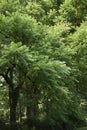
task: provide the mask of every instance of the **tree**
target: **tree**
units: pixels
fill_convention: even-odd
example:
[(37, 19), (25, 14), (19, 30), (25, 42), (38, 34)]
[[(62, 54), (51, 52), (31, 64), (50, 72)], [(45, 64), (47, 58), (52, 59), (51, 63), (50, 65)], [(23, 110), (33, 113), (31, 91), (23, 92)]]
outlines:
[[(0, 12), (1, 10), (0, 19), (0, 75), (1, 77), (0, 82), (2, 83), (2, 79), (4, 79), (4, 83), (2, 84), (2, 88), (4, 91), (4, 86), (6, 86), (5, 90), (9, 89), (8, 98), (9, 96), (10, 118), (10, 122), (11, 124), (16, 122), (16, 116), (20, 109), (20, 120), (22, 116), (21, 112), (25, 115), (25, 111), (21, 111), (21, 106), (22, 108), (26, 107), (27, 111), (26, 116), (29, 125), (35, 125), (36, 119), (38, 119), (43, 122), (46, 122), (53, 129), (58, 128), (63, 129), (64, 126), (66, 126), (66, 129), (72, 129), (68, 126), (77, 126), (78, 122), (83, 120), (82, 116), (81, 107), (82, 95), (85, 100), (86, 94), (83, 94), (85, 88), (87, 83), (86, 82), (86, 34), (84, 40), (83, 34), (86, 33), (85, 29), (86, 27), (86, 23), (84, 23), (80, 26), (80, 24), (85, 18), (85, 8), (82, 15), (80, 12), (82, 12), (84, 3), (81, 1), (78, 5), (81, 5), (78, 10), (77, 5), (77, 1), (53, 1), (55, 0), (47, 1), (35, 1), (37, 0), (29, 1), (28, 0), (22, 1), (15, 1), (11, 1), (2, 1), (0, 4)], [(70, 25), (74, 25), (74, 31), (72, 31), (72, 26)], [(77, 13), (80, 18), (80, 20), (77, 19)], [(76, 30), (75, 25), (80, 27)], [(35, 122), (32, 123), (32, 119), (34, 120), (35, 117)], [(20, 108), (17, 105), (19, 101)], [(0, 99), (2, 99), (3, 93)], [(61, 2), (63, 4), (60, 6)], [(85, 6), (86, 9), (86, 3)]]
[(78, 27), (76, 31), (72, 36), (72, 45), (75, 49), (77, 53), (76, 54), (76, 59), (75, 57), (77, 64), (78, 69), (79, 67), (80, 72), (78, 73), (80, 73), (78, 77), (79, 82), (78, 86), (77, 90), (78, 88), (78, 92), (80, 92), (83, 96), (81, 97), (87, 98), (85, 97), (86, 95), (86, 87), (87, 81), (86, 83), (87, 80), (86, 79), (87, 75), (86, 77), (87, 73), (86, 72), (87, 67), (86, 62), (86, 57), (87, 51), (86, 53), (87, 46), (86, 38), (87, 39), (86, 33), (87, 35), (86, 31), (87, 21), (83, 22), (79, 28)]
[[(8, 85), (9, 89), (9, 97), (10, 113), (10, 123), (15, 123), (16, 121), (16, 110), (19, 94), (19, 92), (21, 88), (24, 81), (22, 79), (23, 76), (26, 76), (27, 66), (28, 63), (27, 62), (28, 58), (27, 60), (27, 54), (26, 54), (28, 50), (27, 49), (24, 45), (23, 48), (20, 43), (16, 44), (15, 43), (11, 43), (11, 46), (10, 44), (8, 49), (6, 48), (5, 50), (5, 47), (2, 51), (0, 61), (0, 74), (4, 79)], [(23, 75), (21, 78), (22, 73)], [(23, 67), (23, 72), (22, 70)]]
[(59, 9), (60, 15), (60, 19), (65, 22), (67, 23), (68, 22), (75, 26), (80, 26), (80, 22), (81, 24), (83, 20), (84, 21), (86, 16), (87, 2), (86, 0), (80, 0), (82, 1), (76, 0), (68, 0), (70, 1), (66, 0), (65, 1), (60, 7), (60, 11)]

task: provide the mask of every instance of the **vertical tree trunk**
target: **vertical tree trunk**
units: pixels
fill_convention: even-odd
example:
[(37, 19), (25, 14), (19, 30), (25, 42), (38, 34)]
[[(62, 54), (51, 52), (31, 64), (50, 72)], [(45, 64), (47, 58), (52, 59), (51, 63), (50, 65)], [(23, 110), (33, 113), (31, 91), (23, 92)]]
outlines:
[(19, 73), (19, 78), (18, 76), (19, 81), (18, 79), (17, 84), (14, 83), (15, 79), (14, 80), (15, 75), (16, 77), (14, 69), (15, 66), (10, 67), (12, 68), (8, 68), (6, 73), (4, 74), (2, 74), (2, 75), (6, 82), (9, 86), (9, 99), (10, 113), (10, 124), (13, 124), (14, 123), (15, 125), (16, 121), (16, 110), (19, 96), (19, 92), (22, 86), (23, 82), (21, 79), (21, 73)]
[(10, 106), (10, 124), (16, 123), (16, 105), (15, 107), (12, 103)]
[(14, 89), (10, 87), (9, 92), (9, 97), (10, 111), (10, 124), (16, 123), (16, 109), (19, 95), (19, 90), (18, 89)]
[(22, 107), (21, 100), (19, 100), (19, 122), (22, 123)]

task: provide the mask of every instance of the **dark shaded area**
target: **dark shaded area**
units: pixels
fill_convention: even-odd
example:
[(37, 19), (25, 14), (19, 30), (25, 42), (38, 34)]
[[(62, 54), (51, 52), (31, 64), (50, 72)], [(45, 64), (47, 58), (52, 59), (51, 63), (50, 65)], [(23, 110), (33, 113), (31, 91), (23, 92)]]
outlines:
[[(76, 127), (72, 124), (74, 123), (66, 122), (58, 122), (60, 121), (57, 122), (56, 120), (55, 124), (51, 124), (51, 122), (50, 121), (46, 119), (42, 121), (38, 120), (40, 119), (33, 119), (35, 118), (31, 119), (29, 122), (29, 120), (25, 120), (21, 123), (23, 124), (16, 123), (10, 124), (12, 125), (8, 124), (4, 124), (6, 123), (2, 120), (0, 120), (0, 130), (74, 130), (75, 128)], [(80, 124), (80, 126), (83, 125), (81, 126), (85, 125), (84, 126), (86, 125), (85, 122), (86, 121), (80, 121), (82, 120), (78, 121), (80, 120), (77, 121), (79, 122), (77, 126), (78, 128)]]
[(1, 119), (0, 120), (0, 130), (5, 130), (6, 128), (5, 122)]

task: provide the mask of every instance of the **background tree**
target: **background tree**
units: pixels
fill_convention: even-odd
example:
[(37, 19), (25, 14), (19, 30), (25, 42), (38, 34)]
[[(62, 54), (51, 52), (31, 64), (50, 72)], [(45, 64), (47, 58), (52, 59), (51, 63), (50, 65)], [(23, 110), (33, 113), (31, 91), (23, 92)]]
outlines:
[[(60, 129), (69, 130), (84, 124), (85, 121), (84, 112), (83, 110), (86, 110), (86, 76), (86, 68), (86, 31), (86, 0), (82, 1), (75, 1), (71, 0), (59, 1), (50, 0), (46, 1), (43, 0), (39, 1), (35, 0), (31, 1), (25, 0), (8, 1), (4, 0), (5, 1), (0, 1), (0, 48), (0, 76), (1, 92), (0, 101), (7, 104), (4, 107), (4, 111), (10, 108), (10, 115), (8, 111), (8, 120), (10, 116), (10, 124), (14, 123), (20, 119), (20, 123), (26, 124), (32, 128), (33, 126), (37, 129)], [(4, 99), (3, 95), (6, 95), (6, 99)], [(9, 104), (5, 102), (9, 99)], [(83, 19), (85, 22), (82, 23)], [(2, 116), (6, 119), (4, 115)], [(2, 103), (1, 108), (3, 107)], [(75, 27), (78, 26), (78, 28)]]
[(60, 20), (61, 20), (67, 23), (68, 22), (75, 26), (80, 26), (80, 22), (81, 24), (83, 20), (84, 21), (86, 16), (87, 2), (86, 0), (80, 0), (82, 1), (76, 0), (68, 0), (70, 1), (66, 0), (65, 0), (63, 4), (60, 6), (60, 11), (59, 9), (60, 15)]

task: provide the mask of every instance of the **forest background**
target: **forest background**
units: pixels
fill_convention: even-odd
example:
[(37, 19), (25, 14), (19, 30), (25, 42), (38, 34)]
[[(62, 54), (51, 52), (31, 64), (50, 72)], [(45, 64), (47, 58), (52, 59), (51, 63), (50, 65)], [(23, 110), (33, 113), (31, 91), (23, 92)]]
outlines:
[(82, 127), (87, 125), (87, 0), (14, 0), (0, 0), (0, 129), (3, 130), (22, 129), (25, 130), (73, 130), (77, 128)]

